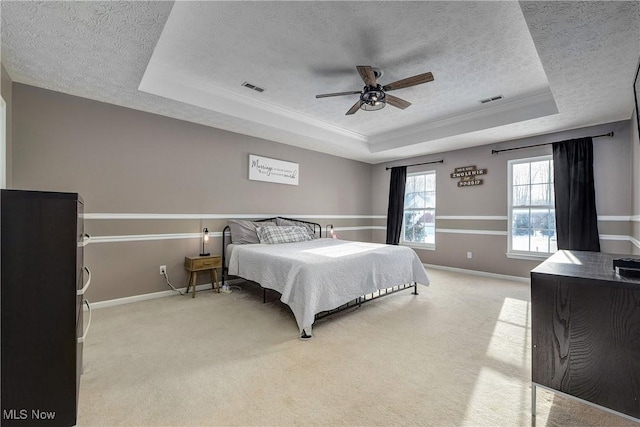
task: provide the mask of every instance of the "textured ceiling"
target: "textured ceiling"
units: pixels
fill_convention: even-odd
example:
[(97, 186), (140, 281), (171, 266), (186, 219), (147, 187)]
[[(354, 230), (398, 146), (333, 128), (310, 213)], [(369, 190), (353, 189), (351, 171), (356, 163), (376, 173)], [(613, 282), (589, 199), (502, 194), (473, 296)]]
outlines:
[[(640, 2), (486, 2), (482, 1), (418, 2), (137, 2), (2, 2), (2, 62), (13, 81), (63, 92), (373, 163), (467, 147), (631, 118), (633, 107), (632, 83), (640, 53)], [(383, 69), (382, 84), (429, 71), (435, 75), (435, 81), (392, 93), (414, 104), (404, 111), (388, 106), (382, 110), (345, 115), (358, 95), (316, 99), (315, 94), (359, 90), (364, 86), (354, 66), (371, 65)], [(267, 89), (261, 94), (240, 86), (245, 80)], [(482, 105), (480, 99), (503, 94), (504, 100)]]

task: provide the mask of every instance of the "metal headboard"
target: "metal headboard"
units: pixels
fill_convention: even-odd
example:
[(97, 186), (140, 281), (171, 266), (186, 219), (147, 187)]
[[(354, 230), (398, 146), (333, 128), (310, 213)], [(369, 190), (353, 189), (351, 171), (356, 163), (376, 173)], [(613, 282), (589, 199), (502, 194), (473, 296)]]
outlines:
[[(231, 243), (230, 234), (230, 228), (228, 224), (223, 230), (222, 237), (222, 286), (224, 286), (226, 279), (228, 275), (228, 270), (226, 264), (226, 246)], [(277, 218), (285, 220), (294, 221), (300, 223), (307, 224), (313, 227), (314, 236), (316, 233), (321, 239), (322, 235), (322, 228), (320, 224), (313, 222), (298, 219), (283, 217), (276, 217), (268, 218), (256, 220), (252, 220), (252, 222), (275, 222)]]

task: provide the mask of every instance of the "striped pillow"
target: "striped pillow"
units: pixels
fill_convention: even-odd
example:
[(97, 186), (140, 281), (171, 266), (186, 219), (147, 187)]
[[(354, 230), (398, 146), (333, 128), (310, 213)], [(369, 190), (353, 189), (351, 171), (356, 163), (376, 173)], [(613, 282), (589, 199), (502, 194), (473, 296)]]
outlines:
[(307, 241), (311, 239), (305, 227), (295, 226), (259, 226), (256, 230), (260, 243), (267, 244), (271, 244), (286, 243)]

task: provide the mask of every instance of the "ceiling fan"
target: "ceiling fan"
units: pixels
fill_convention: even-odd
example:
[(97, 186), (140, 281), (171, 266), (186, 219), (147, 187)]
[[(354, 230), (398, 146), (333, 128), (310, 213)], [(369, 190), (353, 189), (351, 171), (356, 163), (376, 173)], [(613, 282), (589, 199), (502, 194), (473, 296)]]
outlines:
[(410, 77), (382, 86), (377, 83), (377, 78), (382, 77), (382, 70), (370, 66), (356, 66), (359, 73), (365, 84), (364, 88), (360, 91), (354, 91), (324, 94), (316, 95), (316, 98), (320, 98), (349, 95), (360, 94), (360, 99), (347, 111), (346, 115), (354, 114), (358, 109), (362, 109), (366, 111), (372, 111), (384, 108), (387, 103), (397, 108), (405, 109), (411, 105), (410, 102), (386, 93), (388, 91), (400, 89), (409, 87), (429, 82), (434, 80), (433, 74), (429, 72)]

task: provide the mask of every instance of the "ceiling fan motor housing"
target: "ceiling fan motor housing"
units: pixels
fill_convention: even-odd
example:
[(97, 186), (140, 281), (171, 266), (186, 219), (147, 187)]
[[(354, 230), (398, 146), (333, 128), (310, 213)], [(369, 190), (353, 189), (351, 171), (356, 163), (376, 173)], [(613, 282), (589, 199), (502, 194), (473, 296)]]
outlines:
[(360, 97), (362, 103), (361, 108), (366, 111), (373, 111), (381, 109), (385, 107), (386, 103), (386, 96), (382, 86), (378, 84), (379, 85), (373, 86), (365, 86)]
[(315, 95), (319, 98), (360, 94), (359, 100), (345, 113), (350, 116), (359, 110), (372, 111), (379, 110), (385, 107), (387, 102), (394, 107), (403, 110), (411, 106), (410, 102), (392, 95), (386, 95), (384, 91), (388, 91), (406, 88), (429, 82), (434, 80), (433, 74), (429, 72), (402, 79), (382, 86), (376, 82), (383, 75), (382, 70), (369, 66), (355, 66), (358, 72), (365, 85), (362, 91), (353, 91)]

